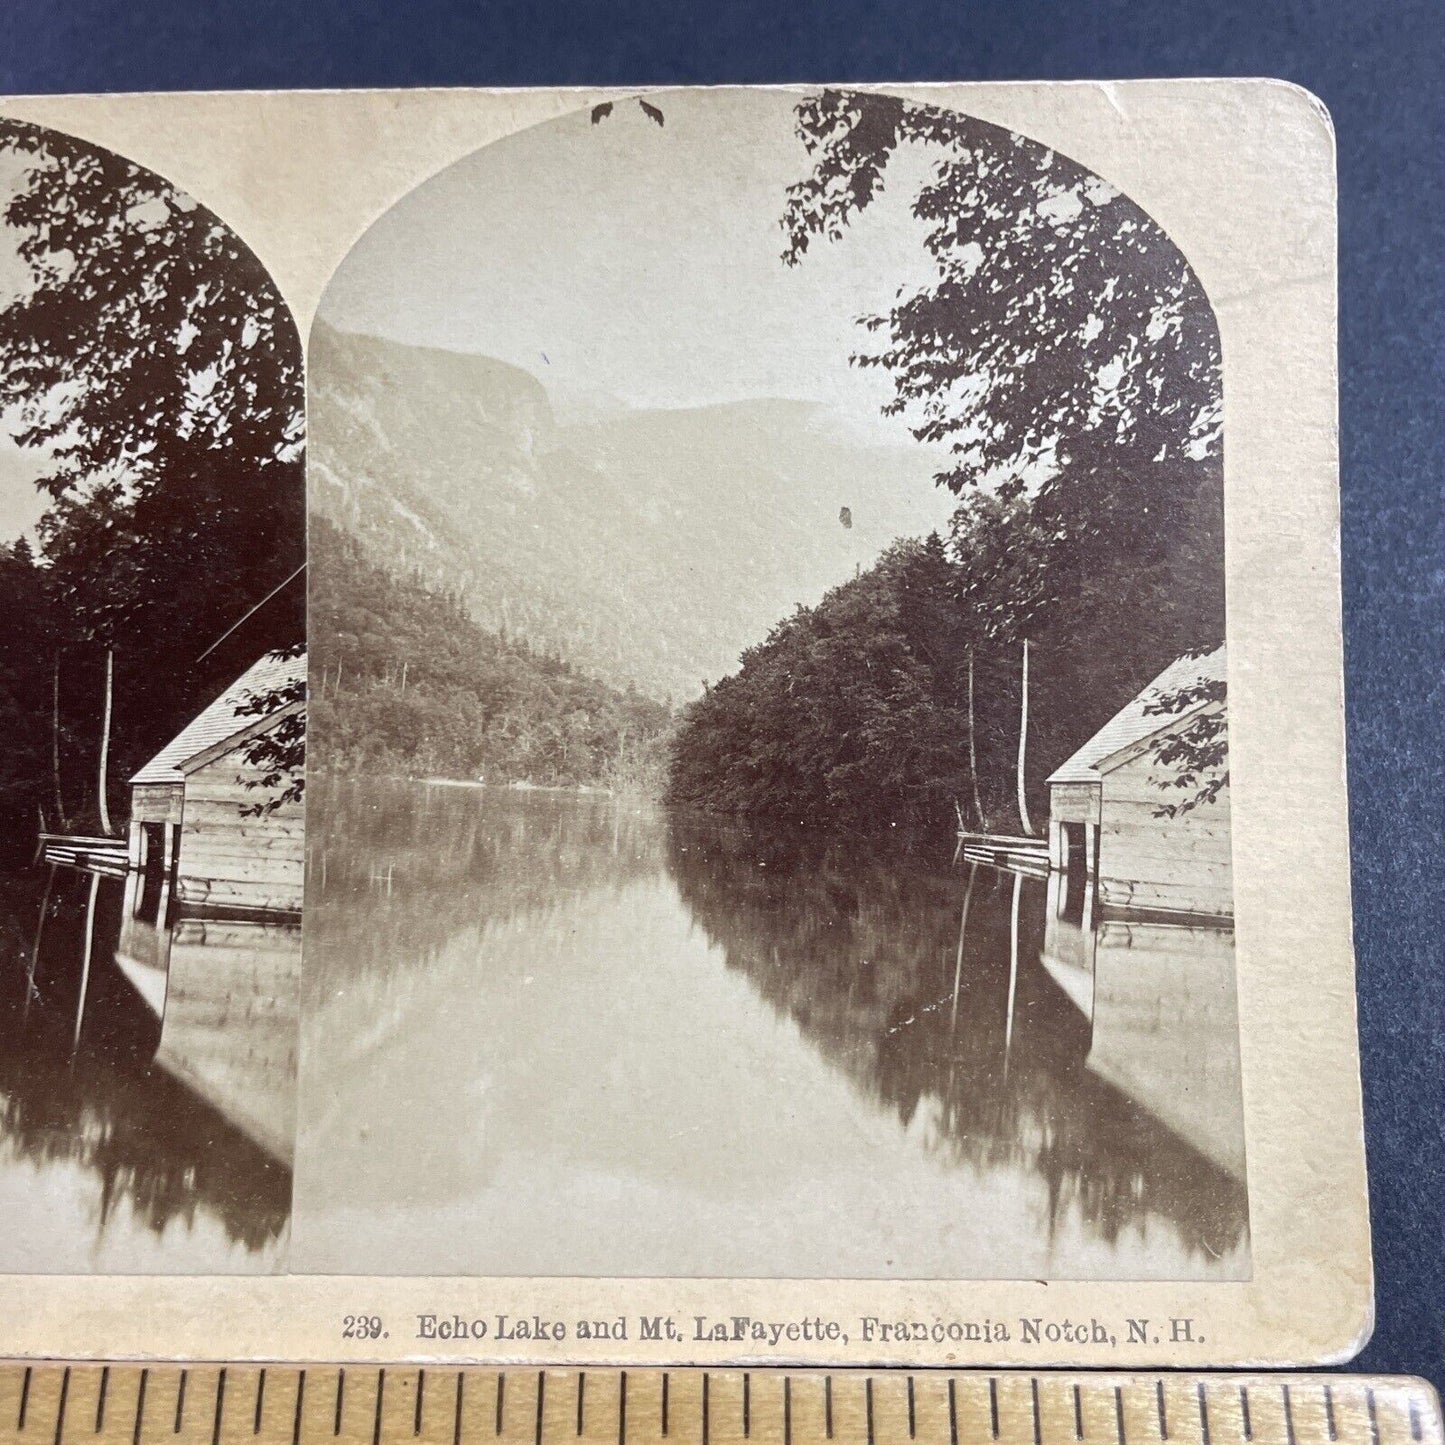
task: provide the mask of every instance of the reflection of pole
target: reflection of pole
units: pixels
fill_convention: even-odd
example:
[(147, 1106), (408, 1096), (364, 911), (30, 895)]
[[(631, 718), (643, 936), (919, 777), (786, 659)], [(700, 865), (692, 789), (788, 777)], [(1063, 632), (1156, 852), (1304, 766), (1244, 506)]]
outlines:
[(54, 653), (52, 699), (52, 770), (57, 816), (61, 832), (68, 832), (69, 825), (65, 812), (61, 786), (60, 755), (60, 730), (59, 683), (60, 651), (58, 647)]
[(958, 943), (955, 974), (953, 984), (951, 1019), (950, 1027), (951, 1037), (956, 1030), (956, 1027), (966, 927), (978, 864), (974, 861), (970, 866), (969, 878), (962, 907)]
[(93, 947), (94, 920), (99, 881), (99, 873), (92, 873), (85, 925), (83, 967), (73, 1043), (72, 1058), (79, 1044), (87, 997)]
[(1029, 642), (1024, 638), (1023, 649), (1021, 695), (1021, 707), (1017, 764), (1017, 801), (1022, 830), (1025, 836), (1032, 837), (1034, 832), (1026, 806), (1025, 770), (1029, 704)]
[(39, 954), (55, 875), (56, 866), (53, 862), (50, 866), (37, 924), (30, 964), (27, 974), (27, 987), (23, 1015), (23, 1019), (28, 1019), (32, 999), (36, 993), (35, 979), (38, 967)]
[(1015, 1009), (1019, 951), (1019, 923), (1022, 874), (1015, 872), (1012, 899), (1010, 937), (1010, 966), (1006, 1024), (1004, 1069), (1007, 1076)]
[(100, 745), (98, 792), (99, 814), (102, 833), (108, 837), (112, 832), (107, 800), (107, 770), (112, 708), (113, 674), (113, 650), (107, 648), (106, 657), (105, 690), (102, 729)]

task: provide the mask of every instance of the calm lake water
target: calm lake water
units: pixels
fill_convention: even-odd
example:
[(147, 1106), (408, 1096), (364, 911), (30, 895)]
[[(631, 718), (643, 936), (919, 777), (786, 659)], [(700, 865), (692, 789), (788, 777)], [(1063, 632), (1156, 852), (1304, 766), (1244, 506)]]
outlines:
[(319, 1272), (917, 1277), (1238, 1278), (1250, 1272), (1231, 932), (1133, 921), (1086, 925), (1039, 882), (951, 861), (950, 850), (734, 826), (600, 797), (404, 783), (331, 783), (311, 789), (301, 1085), (291, 1268)]
[(59, 867), (0, 877), (0, 1162), (0, 1272), (127, 1273), (268, 1272), (284, 1266), (290, 1213), (299, 929), (219, 919), (155, 922), (155, 901), (122, 881)]

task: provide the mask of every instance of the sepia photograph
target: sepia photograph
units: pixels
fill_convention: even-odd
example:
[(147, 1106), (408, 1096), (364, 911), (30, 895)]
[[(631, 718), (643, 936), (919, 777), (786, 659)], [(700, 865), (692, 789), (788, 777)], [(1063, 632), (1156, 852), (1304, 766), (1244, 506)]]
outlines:
[[(1217, 315), (1193, 266), (1160, 223), (1110, 180), (1031, 136), (916, 97), (822, 88), (618, 94), (475, 149), (397, 199), (356, 239), (323, 293), (308, 340), (310, 771), (292, 1271), (316, 1274), (982, 1280), (1249, 1280), (1252, 1264), (1236, 990), (1225, 596), (1223, 363)], [(23, 824), (50, 806), (49, 650), (34, 653), (36, 760), (14, 787)], [(62, 650), (77, 719), (106, 642)], [(95, 741), (71, 722), (67, 805), (79, 816)]]
[(252, 1274), (284, 1270), (291, 1215), (304, 856), (305, 606), (304, 368), (299, 330), (264, 266), (226, 222), (161, 176), (110, 150), (49, 127), (3, 119), (0, 128), (0, 699), (0, 1272), (70, 1274)]

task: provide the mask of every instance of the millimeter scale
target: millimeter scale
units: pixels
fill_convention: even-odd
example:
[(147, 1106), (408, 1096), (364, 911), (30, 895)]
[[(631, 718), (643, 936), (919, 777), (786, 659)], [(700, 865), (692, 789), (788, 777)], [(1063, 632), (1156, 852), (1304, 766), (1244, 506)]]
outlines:
[(0, 1366), (0, 1441), (28, 1445), (660, 1445), (993, 1445), (1385, 1445), (1444, 1445), (1438, 1398), (1430, 1385), (1419, 1379), (1313, 1374), (999, 1372), (918, 1370), (538, 1368), (11, 1363)]

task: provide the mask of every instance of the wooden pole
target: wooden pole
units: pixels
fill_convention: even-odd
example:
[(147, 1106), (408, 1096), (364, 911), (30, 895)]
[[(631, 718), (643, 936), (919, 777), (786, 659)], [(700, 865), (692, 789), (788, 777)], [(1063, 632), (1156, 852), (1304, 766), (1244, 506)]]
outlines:
[(106, 654), (105, 686), (102, 729), (99, 758), (98, 799), (99, 813), (102, 833), (109, 836), (113, 833), (109, 815), (107, 795), (108, 751), (111, 726), (113, 679), (113, 650), (108, 648)]
[(1023, 834), (1028, 837), (1034, 837), (1034, 830), (1029, 817), (1026, 800), (1025, 771), (1029, 705), (1029, 642), (1024, 638), (1023, 650), (1021, 696), (1021, 709), (1016, 779), (1018, 808)]
[(982, 808), (980, 795), (977, 766), (975, 726), (974, 658), (974, 647), (969, 645), (967, 657), (967, 683), (968, 729), (970, 772), (973, 802), (977, 825), (980, 831), (987, 831), (987, 821)]

